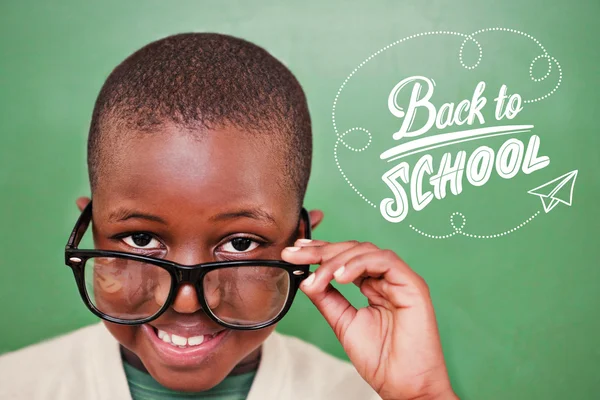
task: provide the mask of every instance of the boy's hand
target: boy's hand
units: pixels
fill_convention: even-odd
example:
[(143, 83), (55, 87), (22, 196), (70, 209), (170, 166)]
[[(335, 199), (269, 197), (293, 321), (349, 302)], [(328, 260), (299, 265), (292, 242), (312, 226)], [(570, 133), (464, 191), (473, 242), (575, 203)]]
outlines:
[[(293, 248), (286, 248), (282, 253), (283, 259), (294, 264), (321, 264), (300, 286), (329, 323), (358, 372), (378, 393), (383, 399), (458, 399), (451, 388), (444, 360), (434, 312), (427, 284), (399, 257), (391, 250), (383, 250), (371, 243), (361, 243), (354, 241), (333, 243), (317, 240), (299, 239)], [(334, 278), (341, 284), (353, 282), (368, 299), (369, 306), (357, 310), (329, 283)]]

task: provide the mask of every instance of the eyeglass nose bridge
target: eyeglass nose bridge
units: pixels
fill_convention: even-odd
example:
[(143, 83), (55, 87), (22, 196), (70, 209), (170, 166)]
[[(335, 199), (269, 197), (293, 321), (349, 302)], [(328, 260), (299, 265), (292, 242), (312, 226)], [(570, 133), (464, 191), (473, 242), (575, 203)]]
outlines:
[(191, 269), (183, 268), (177, 268), (172, 272), (173, 280), (171, 290), (169, 296), (166, 301), (169, 306), (165, 305), (165, 307), (173, 307), (179, 294), (180, 287), (188, 283), (194, 290), (196, 296), (201, 308), (205, 309), (206, 305), (204, 298), (204, 291), (203, 286), (200, 280), (202, 272), (200, 268)]
[(176, 268), (173, 275), (174, 279), (170, 295), (166, 302), (172, 307), (178, 295), (180, 287), (185, 284), (188, 284), (194, 288), (197, 297), (202, 309), (205, 309), (206, 305), (204, 298), (204, 289), (200, 280), (203, 273), (202, 268), (195, 268), (199, 266), (192, 266), (193, 269), (183, 268)]
[[(194, 286), (198, 286), (200, 278), (203, 274), (202, 268), (185, 269), (181, 268), (177, 268), (175, 271), (175, 281), (174, 285), (176, 289), (181, 285), (185, 283), (189, 283)], [(197, 267), (201, 265), (195, 266)]]

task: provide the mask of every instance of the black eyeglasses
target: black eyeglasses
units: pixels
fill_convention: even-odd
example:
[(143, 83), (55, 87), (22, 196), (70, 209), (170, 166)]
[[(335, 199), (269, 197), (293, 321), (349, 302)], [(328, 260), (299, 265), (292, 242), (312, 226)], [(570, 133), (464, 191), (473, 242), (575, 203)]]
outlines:
[[(91, 312), (103, 319), (115, 323), (127, 325), (144, 324), (157, 318), (170, 307), (176, 296), (177, 289), (183, 282), (194, 285), (202, 309), (215, 322), (229, 329), (248, 330), (262, 329), (279, 321), (289, 310), (300, 284), (308, 275), (310, 265), (297, 265), (278, 260), (244, 260), (212, 262), (189, 266), (157, 258), (118, 251), (98, 250), (86, 250), (77, 248), (92, 219), (92, 203), (91, 200), (78, 219), (65, 248), (65, 263), (72, 269), (81, 297)], [(304, 238), (311, 239), (310, 219), (307, 210), (302, 208), (300, 218), (304, 223)]]

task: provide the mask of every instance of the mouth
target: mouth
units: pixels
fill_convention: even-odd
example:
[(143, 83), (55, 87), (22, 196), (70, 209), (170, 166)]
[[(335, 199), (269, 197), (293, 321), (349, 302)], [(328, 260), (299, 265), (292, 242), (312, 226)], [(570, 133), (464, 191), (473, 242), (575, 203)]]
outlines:
[(199, 364), (217, 350), (222, 344), (231, 331), (227, 328), (217, 332), (191, 335), (186, 335), (181, 332), (178, 334), (166, 330), (162, 330), (145, 323), (142, 327), (142, 331), (149, 340), (157, 354), (165, 364), (172, 366), (187, 367), (194, 366)]

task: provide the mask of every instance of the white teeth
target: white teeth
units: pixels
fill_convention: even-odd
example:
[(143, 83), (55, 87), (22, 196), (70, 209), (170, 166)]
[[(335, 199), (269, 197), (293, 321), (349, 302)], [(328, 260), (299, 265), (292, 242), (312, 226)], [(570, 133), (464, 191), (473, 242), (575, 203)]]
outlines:
[(187, 338), (172, 334), (171, 341), (172, 339), (173, 344), (180, 346), (185, 346), (187, 343)]
[(171, 343), (171, 339), (169, 334), (163, 331), (162, 332), (162, 337), (160, 337), (160, 330), (159, 333), (159, 338), (161, 338), (164, 342), (169, 343)]
[(188, 338), (187, 341), (189, 346), (194, 346), (202, 344), (204, 340), (204, 335), (198, 335), (200, 336), (196, 336)]
[(196, 346), (202, 344), (206, 340), (210, 339), (215, 335), (203, 335), (195, 336), (188, 338), (180, 336), (173, 334), (169, 334), (165, 331), (157, 329), (157, 337), (165, 342), (181, 348), (192, 346)]

